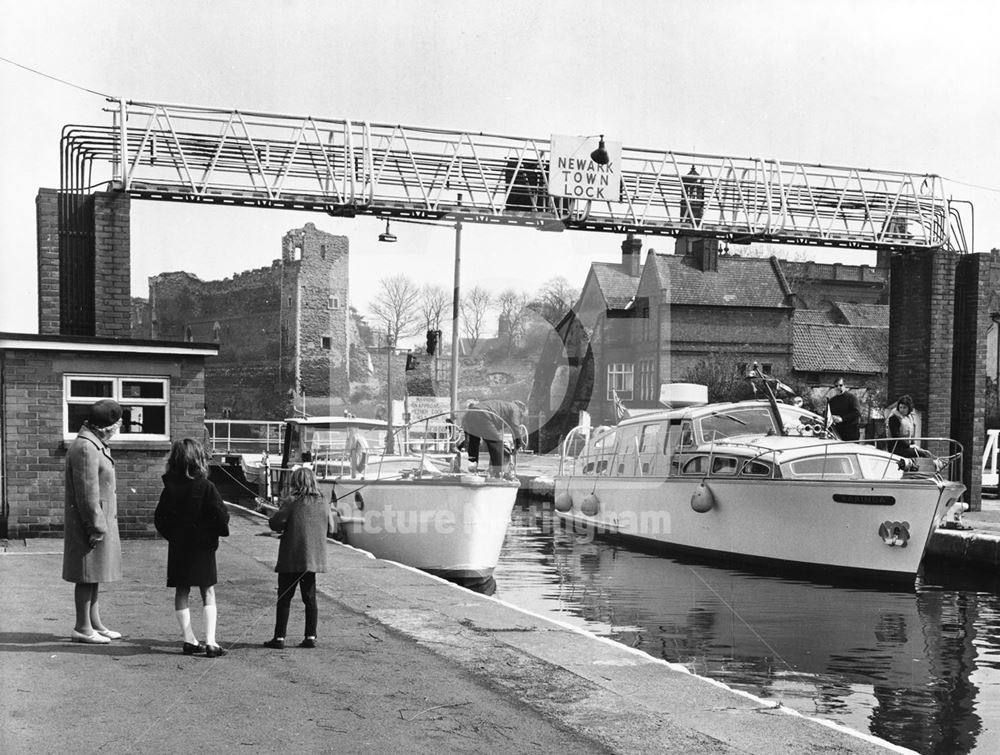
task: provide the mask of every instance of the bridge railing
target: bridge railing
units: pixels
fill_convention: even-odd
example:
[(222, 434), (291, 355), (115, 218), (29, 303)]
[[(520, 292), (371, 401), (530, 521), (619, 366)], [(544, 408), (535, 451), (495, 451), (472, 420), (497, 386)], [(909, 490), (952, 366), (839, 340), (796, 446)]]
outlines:
[(116, 185), (136, 197), (316, 210), (336, 215), (370, 214), (532, 225), (547, 230), (576, 229), (670, 235), (688, 233), (736, 240), (887, 249), (962, 247), (965, 239), (938, 175), (625, 147), (615, 171), (621, 176), (621, 194), (602, 200), (571, 199), (549, 195), (549, 139), (180, 105), (115, 100), (111, 126), (67, 126), (63, 138), (64, 175), (76, 182), (91, 180), (90, 164), (109, 162)]

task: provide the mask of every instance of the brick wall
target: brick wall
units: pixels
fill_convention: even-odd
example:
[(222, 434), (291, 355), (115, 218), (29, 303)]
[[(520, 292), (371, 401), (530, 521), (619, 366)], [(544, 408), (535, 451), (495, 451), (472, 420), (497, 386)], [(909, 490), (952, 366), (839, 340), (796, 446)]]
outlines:
[(53, 189), (40, 189), (36, 199), (37, 266), (38, 272), (38, 333), (45, 335), (58, 335), (60, 331), (60, 291), (59, 268), (58, 201), (58, 192)]
[(95, 336), (126, 338), (130, 336), (130, 198), (124, 192), (99, 192), (94, 195), (95, 309)]
[[(68, 372), (83, 373), (170, 376), (171, 389), (171, 436), (205, 439), (203, 398), (204, 384), (204, 356), (185, 357), (114, 352), (75, 352), (71, 350), (18, 350), (7, 350), (0, 356), (4, 377), (0, 403), (5, 454), (3, 458), (7, 511), (5, 536), (15, 538), (62, 535), (64, 517), (64, 465), (67, 446), (63, 433), (63, 375)], [(116, 467), (119, 528), (123, 538), (154, 537), (152, 517), (163, 484), (160, 479), (169, 447), (169, 442), (137, 442), (120, 435), (111, 442)]]
[(986, 334), (990, 325), (988, 289), (980, 283), (988, 279), (990, 259), (987, 255), (967, 254), (959, 257), (956, 269), (952, 403), (952, 437), (961, 443), (966, 452), (962, 479), (968, 489), (966, 500), (977, 502), (977, 508), (981, 507), (982, 472), (981, 463), (985, 442), (986, 350)]
[[(916, 407), (924, 416), (923, 436), (956, 439), (964, 448), (963, 481), (968, 489), (965, 499), (974, 510), (981, 507), (981, 460), (984, 440), (985, 382), (985, 334), (988, 324), (989, 289), (984, 284), (987, 262), (986, 255), (959, 255), (951, 251), (935, 250), (896, 255), (892, 259), (890, 286), (890, 310), (889, 397), (894, 398), (906, 393), (913, 397)], [(945, 454), (948, 449), (930, 444), (934, 453)]]
[[(36, 213), (39, 325), (39, 334), (56, 335), (62, 333), (68, 312), (93, 306), (93, 331), (87, 335), (122, 337), (130, 336), (130, 198), (122, 192), (100, 192), (90, 195), (91, 202), (78, 202), (74, 204), (78, 212), (91, 214), (85, 220), (77, 218), (72, 245), (63, 254), (93, 255), (93, 290), (82, 295), (79, 281), (71, 283), (62, 279), (64, 275), (80, 276), (83, 268), (64, 272), (60, 260), (60, 233), (59, 192), (53, 189), (40, 189), (36, 199)], [(70, 317), (76, 324), (89, 319), (87, 315), (77, 313)], [(69, 301), (74, 297), (81, 297), (79, 301)], [(64, 232), (64, 242), (70, 237)]]

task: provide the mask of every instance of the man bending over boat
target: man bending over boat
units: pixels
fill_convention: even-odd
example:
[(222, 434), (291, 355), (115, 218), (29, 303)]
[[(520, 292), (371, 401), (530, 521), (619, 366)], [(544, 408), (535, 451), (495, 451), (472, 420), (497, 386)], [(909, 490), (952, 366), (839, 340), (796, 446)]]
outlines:
[(461, 421), (461, 425), (466, 434), (468, 455), (471, 471), (478, 471), (480, 441), (485, 442), (490, 458), (489, 477), (501, 477), (504, 471), (504, 451), (503, 434), (505, 429), (510, 432), (514, 442), (515, 451), (519, 450), (525, 445), (520, 430), (527, 408), (523, 401), (487, 400), (471, 404)]

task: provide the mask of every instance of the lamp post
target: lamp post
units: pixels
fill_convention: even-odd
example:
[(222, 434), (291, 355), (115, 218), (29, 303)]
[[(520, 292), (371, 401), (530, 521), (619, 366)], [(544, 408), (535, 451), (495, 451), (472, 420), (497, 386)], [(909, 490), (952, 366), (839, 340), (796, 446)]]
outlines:
[[(452, 338), (450, 368), (450, 411), (453, 418), (457, 417), (458, 403), (458, 375), (459, 329), (461, 286), (461, 235), (463, 226), (460, 214), (456, 218), (454, 226), (455, 233), (454, 280), (452, 310)], [(397, 241), (397, 237), (389, 230), (389, 222), (387, 219), (385, 232), (379, 235), (379, 241), (392, 243)], [(440, 227), (444, 223), (396, 218), (397, 222), (412, 224), (429, 225)], [(458, 194), (457, 201), (457, 207), (460, 213), (462, 203), (462, 194)], [(392, 427), (391, 422), (391, 401), (387, 404), (389, 411), (390, 432)], [(392, 361), (388, 355), (386, 361)]]
[(386, 389), (387, 399), (387, 422), (388, 424), (385, 453), (389, 454), (394, 454), (394, 436), (392, 412), (391, 383), (391, 363), (394, 350), (394, 342), (387, 329), (386, 336), (387, 376), (387, 385)]
[(450, 410), (453, 420), (457, 422), (458, 394), (458, 368), (459, 334), (460, 294), (461, 243), (462, 221), (458, 219), (455, 224), (454, 284), (453, 295), (452, 328), (452, 343), (450, 385)]

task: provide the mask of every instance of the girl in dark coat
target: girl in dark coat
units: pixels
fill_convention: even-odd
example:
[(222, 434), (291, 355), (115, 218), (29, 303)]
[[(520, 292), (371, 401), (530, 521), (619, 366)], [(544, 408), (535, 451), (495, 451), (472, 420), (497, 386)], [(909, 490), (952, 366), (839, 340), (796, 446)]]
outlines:
[(278, 574), (278, 593), (274, 637), (263, 645), (273, 649), (283, 649), (292, 598), (298, 584), (305, 609), (305, 637), (300, 647), (315, 648), (318, 614), (315, 589), (317, 572), (325, 572), (327, 568), (326, 551), (326, 533), (336, 531), (337, 523), (332, 511), (319, 490), (313, 470), (301, 466), (292, 472), (290, 482), (291, 494), (269, 520), (271, 529), (282, 533), (275, 570)]
[[(202, 652), (208, 657), (217, 657), (227, 654), (216, 642), (217, 609), (214, 587), (217, 581), (216, 553), (220, 536), (228, 535), (229, 516), (218, 490), (208, 479), (208, 461), (202, 445), (194, 439), (186, 438), (173, 444), (163, 479), (164, 485), (154, 517), (155, 527), (168, 542), (167, 587), (175, 587), (175, 612), (183, 634), (183, 653), (189, 655)], [(205, 632), (205, 642), (200, 644), (192, 628), (188, 594), (192, 586), (198, 586), (202, 595)]]

